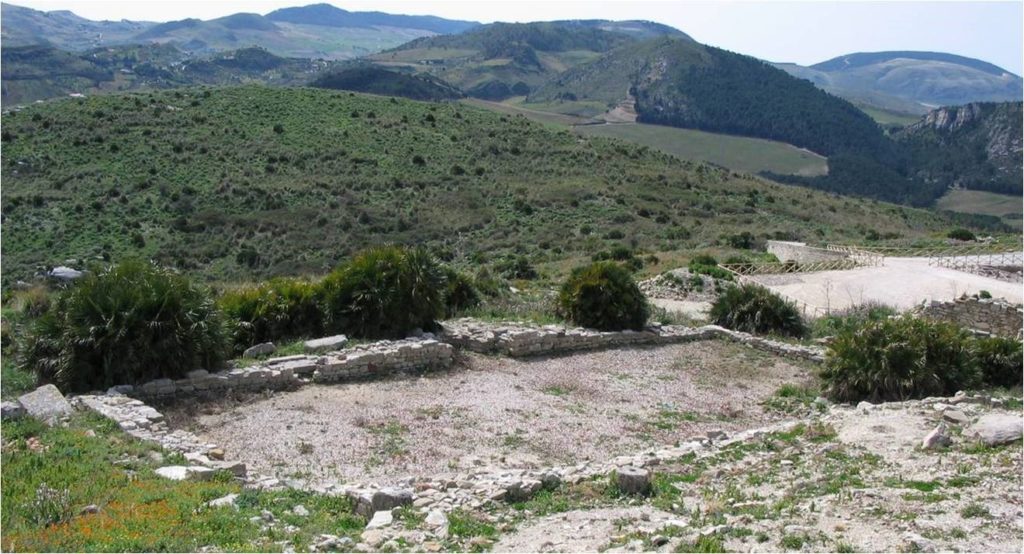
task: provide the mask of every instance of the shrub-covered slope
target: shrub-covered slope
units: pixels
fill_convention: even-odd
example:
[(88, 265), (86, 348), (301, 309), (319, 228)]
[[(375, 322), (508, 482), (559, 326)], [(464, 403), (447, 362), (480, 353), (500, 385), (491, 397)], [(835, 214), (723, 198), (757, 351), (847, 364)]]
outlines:
[(250, 83), (281, 85), (304, 85), (317, 75), (339, 67), (340, 62), (279, 57), (264, 49), (253, 47), (196, 58), (168, 44), (146, 44), (105, 47), (83, 53), (69, 52), (46, 46), (4, 47), (2, 51), (2, 100), (5, 105), (26, 103), (36, 100), (67, 96), (72, 93), (91, 94), (132, 90), (172, 88), (194, 85), (224, 85)]
[(3, 280), (9, 283), (66, 260), (138, 255), (212, 278), (238, 279), (325, 271), (349, 253), (366, 246), (389, 242), (429, 244), (445, 257), (462, 256), (480, 263), (505, 254), (526, 255), (538, 262), (591, 253), (625, 242), (657, 251), (715, 243), (724, 234), (742, 231), (807, 240), (857, 240), (870, 230), (910, 236), (944, 225), (937, 216), (926, 212), (788, 187), (677, 159), (653, 150), (607, 139), (583, 138), (518, 117), (501, 115), (456, 104), (435, 104), (322, 90), (249, 86), (101, 96), (35, 105), (5, 116), (3, 130)]
[(442, 80), (426, 75), (411, 75), (369, 66), (358, 66), (331, 72), (316, 79), (309, 86), (321, 88), (352, 91), (383, 95), (397, 96), (417, 100), (427, 100), (436, 101), (462, 98), (463, 93)]

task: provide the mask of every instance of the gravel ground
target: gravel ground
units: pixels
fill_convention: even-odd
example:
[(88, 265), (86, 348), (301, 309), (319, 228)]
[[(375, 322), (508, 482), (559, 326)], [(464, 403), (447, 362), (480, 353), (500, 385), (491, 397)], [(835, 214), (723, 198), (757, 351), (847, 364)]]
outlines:
[(452, 475), (474, 466), (539, 467), (635, 453), (648, 446), (668, 444), (714, 430), (732, 431), (761, 425), (776, 417), (765, 413), (759, 404), (783, 383), (802, 382), (810, 367), (722, 341), (703, 342), (650, 348), (621, 349), (530, 360), (468, 355), (452, 371), (424, 376), (330, 386), (309, 385), (300, 390), (242, 402), (181, 406), (167, 415), (174, 426), (186, 426), (227, 449), (231, 458), (246, 462), (254, 471), (286, 478), (392, 482), (407, 476)]
[(807, 305), (820, 308), (843, 309), (867, 302), (880, 302), (905, 310), (929, 300), (951, 301), (963, 294), (976, 294), (985, 289), (996, 298), (1002, 298), (1015, 303), (1022, 302), (1022, 285), (946, 268), (930, 266), (927, 258), (886, 258), (881, 266), (838, 271), (827, 271), (797, 274), (752, 276), (751, 280)]

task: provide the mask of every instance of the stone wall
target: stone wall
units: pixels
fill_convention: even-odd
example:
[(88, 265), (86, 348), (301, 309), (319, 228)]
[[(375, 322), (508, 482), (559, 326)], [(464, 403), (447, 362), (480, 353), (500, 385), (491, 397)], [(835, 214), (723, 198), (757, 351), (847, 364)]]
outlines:
[(482, 353), (494, 353), (515, 357), (547, 355), (576, 351), (636, 345), (648, 345), (669, 344), (699, 340), (728, 339), (759, 349), (783, 356), (818, 361), (822, 361), (824, 352), (821, 348), (791, 344), (733, 331), (712, 325), (695, 328), (680, 326), (652, 326), (640, 331), (604, 332), (581, 328), (572, 328), (556, 325), (536, 327), (513, 323), (491, 323), (465, 318), (444, 322), (440, 339), (459, 348)]
[(258, 392), (266, 390), (287, 390), (296, 388), (309, 381), (330, 382), (377, 377), (404, 371), (426, 371), (451, 367), (454, 351), (452, 346), (431, 338), (416, 338), (397, 341), (380, 341), (317, 356), (299, 355), (274, 358), (251, 367), (233, 369), (212, 373), (202, 369), (191, 371), (184, 379), (159, 379), (136, 386), (126, 385), (112, 388), (113, 392), (147, 400), (169, 400), (179, 396), (221, 396), (226, 392)]
[(493, 353), (516, 357), (562, 354), (577, 351), (628, 346), (669, 344), (699, 340), (727, 339), (782, 356), (817, 361), (823, 360), (823, 349), (791, 344), (737, 332), (713, 325), (696, 328), (680, 326), (651, 326), (642, 331), (607, 332), (553, 325), (539, 327), (516, 323), (491, 323), (466, 318), (444, 322), (439, 338), (429, 334), (422, 338), (413, 338), (396, 341), (381, 341), (318, 355), (296, 355), (269, 359), (251, 367), (231, 369), (212, 373), (200, 368), (181, 379), (159, 379), (134, 386), (128, 385), (113, 387), (110, 392), (148, 401), (165, 402), (184, 396), (219, 398), (228, 392), (254, 393), (269, 390), (292, 390), (308, 382), (325, 383), (377, 378), (396, 373), (440, 370), (452, 367), (456, 348), (483, 353)]
[(798, 242), (780, 241), (768, 240), (766, 246), (767, 252), (773, 254), (778, 258), (780, 262), (793, 261), (800, 263), (828, 261), (847, 258), (847, 254), (839, 252), (818, 248), (808, 246), (804, 243)]
[(1021, 338), (1024, 319), (1024, 310), (1021, 305), (1015, 305), (999, 299), (979, 299), (971, 297), (963, 297), (950, 302), (934, 301), (920, 309), (919, 316), (934, 320), (950, 322), (969, 329), (1006, 337)]

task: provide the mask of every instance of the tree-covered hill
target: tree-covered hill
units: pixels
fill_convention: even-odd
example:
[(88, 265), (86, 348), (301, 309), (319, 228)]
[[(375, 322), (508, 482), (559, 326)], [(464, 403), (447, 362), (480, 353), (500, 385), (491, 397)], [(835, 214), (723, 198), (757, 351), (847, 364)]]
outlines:
[(592, 59), (618, 46), (654, 36), (670, 35), (692, 42), (686, 34), (667, 26), (643, 21), (580, 20), (526, 23), (496, 23), (473, 28), (460, 34), (420, 38), (391, 50), (368, 56), (369, 60), (387, 66), (397, 66), (420, 73), (428, 73), (456, 85), (471, 96), (493, 100), (525, 95), (565, 70)]
[(637, 121), (783, 141), (825, 155), (854, 150), (873, 154), (885, 149), (885, 139), (879, 127), (865, 114), (849, 103), (828, 95), (808, 82), (797, 79), (757, 59), (677, 38), (664, 37), (620, 46), (596, 60), (570, 69), (530, 96), (529, 102), (598, 101), (612, 107), (630, 94), (635, 97)]
[(1022, 195), (1022, 140), (1022, 120), (1024, 116), (1021, 102), (979, 103), (935, 109), (916, 123), (907, 127), (895, 137), (908, 149), (911, 167), (923, 180), (939, 183), (945, 187), (978, 190), (1017, 195)]
[(249, 86), (100, 96), (37, 104), (5, 116), (3, 129), (2, 208), (4, 283), (25, 278), (46, 267), (66, 262), (139, 255), (213, 279), (239, 279), (323, 271), (355, 249), (387, 242), (428, 244), (445, 257), (462, 256), (482, 266), (510, 255), (524, 255), (533, 261), (558, 260), (623, 244), (659, 251), (711, 245), (734, 233), (813, 240), (859, 240), (870, 231), (911, 237), (949, 225), (933, 213), (788, 187), (699, 164), (685, 162), (650, 149), (608, 139), (584, 138), (515, 116), (500, 115), (458, 104), (439, 104), (323, 90)]

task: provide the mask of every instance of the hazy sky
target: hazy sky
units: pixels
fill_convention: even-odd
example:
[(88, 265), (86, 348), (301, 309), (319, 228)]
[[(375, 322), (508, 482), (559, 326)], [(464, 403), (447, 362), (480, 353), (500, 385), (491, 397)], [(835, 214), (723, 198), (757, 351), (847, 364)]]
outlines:
[[(927, 50), (948, 52), (986, 60), (1021, 75), (1024, 64), (1024, 2), (838, 2), (710, 1), (648, 0), (644, 1), (520, 0), (516, 1), (452, 0), (336, 0), (329, 3), (351, 11), (382, 11), (391, 13), (424, 14), (485, 22), (502, 21), (518, 22), (561, 19), (647, 19), (677, 27), (701, 42), (772, 61), (787, 61), (808, 65), (851, 52), (891, 50)], [(13, 0), (14, 4), (45, 10), (67, 9), (90, 19), (123, 19), (165, 21), (190, 17), (209, 19), (238, 12), (266, 13), (277, 8), (309, 4), (319, 0)]]

